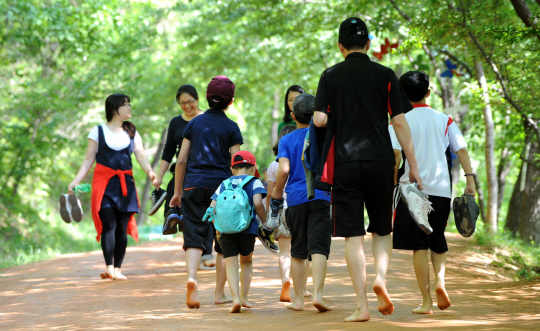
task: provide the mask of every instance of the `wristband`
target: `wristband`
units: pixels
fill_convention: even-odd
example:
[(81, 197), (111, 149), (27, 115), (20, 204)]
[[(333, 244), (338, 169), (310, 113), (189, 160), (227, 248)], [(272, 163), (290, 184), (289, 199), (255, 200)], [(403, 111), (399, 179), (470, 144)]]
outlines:
[(466, 177), (467, 176), (474, 176), (474, 174), (465, 174), (464, 176)]

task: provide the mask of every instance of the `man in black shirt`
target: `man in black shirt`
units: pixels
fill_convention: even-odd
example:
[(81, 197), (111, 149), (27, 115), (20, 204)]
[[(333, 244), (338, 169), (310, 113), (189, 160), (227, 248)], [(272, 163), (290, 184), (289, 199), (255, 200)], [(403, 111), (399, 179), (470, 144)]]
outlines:
[(392, 207), (394, 180), (393, 176), (395, 160), (388, 129), (388, 114), (392, 119), (395, 131), (411, 167), (410, 182), (416, 181), (421, 189), (422, 185), (417, 166), (409, 127), (403, 114), (412, 108), (394, 72), (390, 69), (372, 61), (366, 54), (370, 47), (367, 27), (363, 21), (355, 17), (343, 21), (339, 30), (339, 49), (346, 60), (324, 71), (319, 82), (316, 98), (316, 109), (313, 119), (315, 126), (326, 127), (330, 115), (334, 131), (334, 149), (333, 210), (334, 236), (345, 237), (345, 251), (348, 268), (358, 299), (356, 312), (344, 321), (366, 321), (370, 319), (366, 289), (366, 268), (363, 247), (363, 237), (366, 233), (364, 226), (364, 202), (368, 213), (370, 223), (367, 230), (372, 233), (376, 275), (373, 289), (377, 296), (379, 311), (384, 315), (392, 314), (394, 307), (386, 290), (386, 273), (392, 249), (391, 233), (392, 229)]

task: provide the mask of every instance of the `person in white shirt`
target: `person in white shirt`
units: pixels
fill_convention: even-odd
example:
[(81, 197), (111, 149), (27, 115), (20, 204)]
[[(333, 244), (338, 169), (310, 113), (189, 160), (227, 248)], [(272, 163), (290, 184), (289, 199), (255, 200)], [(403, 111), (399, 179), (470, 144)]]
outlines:
[[(425, 103), (430, 94), (428, 74), (418, 71), (409, 71), (400, 78), (400, 82), (407, 96), (414, 108), (404, 115), (410, 127), (418, 169), (423, 183), (423, 192), (429, 195), (429, 200), (433, 209), (429, 214), (429, 222), (434, 232), (428, 235), (415, 224), (404, 202), (400, 200), (396, 208), (394, 217), (393, 244), (394, 249), (413, 250), (413, 262), (418, 283), (423, 299), (422, 306), (414, 309), (412, 313), (425, 314), (433, 314), (430, 290), (428, 250), (431, 250), (431, 260), (436, 275), (435, 290), (439, 309), (443, 310), (452, 306), (445, 288), (444, 276), (448, 247), (444, 233), (450, 211), (451, 199), (451, 182), (448, 164), (445, 152), (448, 148), (457, 155), (464, 170), (467, 181), (465, 193), (475, 196), (476, 192), (469, 155), (466, 149), (467, 145), (458, 127), (449, 116), (433, 109)], [(404, 159), (404, 174), (397, 178), (398, 169), (401, 161), (401, 147), (391, 124), (389, 130), (396, 159), (396, 180), (401, 184), (410, 184), (409, 175), (409, 163)]]

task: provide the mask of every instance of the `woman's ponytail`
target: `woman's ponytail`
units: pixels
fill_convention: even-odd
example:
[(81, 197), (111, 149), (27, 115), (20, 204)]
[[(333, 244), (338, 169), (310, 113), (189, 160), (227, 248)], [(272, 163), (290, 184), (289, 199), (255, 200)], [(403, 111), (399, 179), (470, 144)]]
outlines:
[(122, 125), (123, 129), (127, 132), (130, 138), (132, 138), (135, 136), (136, 132), (136, 127), (132, 122), (128, 121), (123, 121)]

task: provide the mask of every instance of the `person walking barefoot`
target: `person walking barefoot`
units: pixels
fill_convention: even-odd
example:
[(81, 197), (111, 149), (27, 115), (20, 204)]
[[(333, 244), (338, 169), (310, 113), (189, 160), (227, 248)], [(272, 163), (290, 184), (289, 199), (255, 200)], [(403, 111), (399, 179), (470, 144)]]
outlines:
[(139, 164), (150, 180), (155, 181), (156, 177), (145, 155), (142, 140), (133, 123), (126, 121), (132, 118), (132, 111), (129, 96), (122, 94), (112, 94), (105, 100), (105, 109), (107, 122), (93, 128), (88, 136), (88, 146), (86, 156), (75, 178), (68, 186), (68, 193), (73, 193), (73, 188), (81, 182), (96, 162), (92, 186), (92, 194), (91, 203), (92, 215), (97, 233), (96, 241), (100, 241), (106, 265), (105, 272), (100, 275), (102, 279), (126, 280), (121, 271), (121, 267), (126, 251), (128, 233), (138, 242), (138, 233), (134, 214), (139, 212), (139, 204), (132, 169), (131, 154), (134, 153)]

